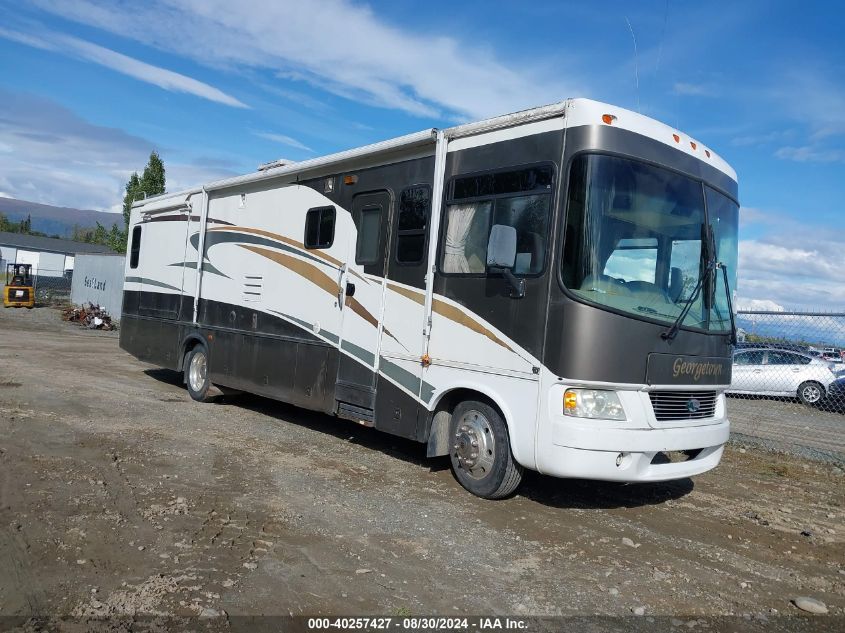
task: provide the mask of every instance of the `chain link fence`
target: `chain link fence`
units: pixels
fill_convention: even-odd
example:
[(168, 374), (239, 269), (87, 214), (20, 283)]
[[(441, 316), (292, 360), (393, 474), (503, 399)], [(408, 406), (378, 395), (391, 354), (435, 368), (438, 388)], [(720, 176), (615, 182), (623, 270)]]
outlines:
[(35, 298), (36, 304), (45, 305), (60, 305), (70, 302), (70, 298), (73, 270), (64, 271), (40, 269), (33, 276), (33, 281), (35, 289)]
[(731, 388), (729, 392), (728, 409), (735, 435), (762, 439), (787, 450), (798, 449), (840, 462), (845, 461), (845, 312), (830, 312), (744, 311), (737, 311), (738, 343), (734, 353)]

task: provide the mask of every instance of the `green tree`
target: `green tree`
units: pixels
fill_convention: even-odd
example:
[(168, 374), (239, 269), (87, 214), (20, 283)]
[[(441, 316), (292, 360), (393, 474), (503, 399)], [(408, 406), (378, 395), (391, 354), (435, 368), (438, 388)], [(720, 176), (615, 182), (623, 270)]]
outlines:
[(140, 179), (137, 172), (133, 172), (125, 187), (125, 194), (123, 204), (124, 227), (128, 227), (132, 203), (140, 197), (140, 193), (142, 192)]
[(165, 167), (160, 157), (156, 151), (152, 151), (150, 155), (149, 160), (143, 172), (140, 184), (147, 197), (161, 194), (165, 192), (166, 182)]
[(104, 245), (108, 245), (108, 233), (103, 225), (96, 221), (96, 227), (93, 234), (92, 239), (92, 243)]
[[(161, 194), (166, 191), (166, 176), (164, 164), (158, 153), (154, 150), (150, 155), (148, 162), (139, 178), (138, 172), (133, 172), (125, 187), (125, 193), (123, 204), (124, 230), (120, 230), (117, 225), (113, 226), (110, 233), (101, 236), (96, 230), (92, 238), (92, 242), (104, 244), (116, 251), (125, 253), (128, 234), (128, 229), (132, 204), (136, 201), (143, 198)], [(105, 241), (99, 241), (100, 237)]]
[(107, 245), (114, 251), (125, 253), (126, 247), (126, 231), (121, 231), (116, 223), (114, 223), (108, 236)]

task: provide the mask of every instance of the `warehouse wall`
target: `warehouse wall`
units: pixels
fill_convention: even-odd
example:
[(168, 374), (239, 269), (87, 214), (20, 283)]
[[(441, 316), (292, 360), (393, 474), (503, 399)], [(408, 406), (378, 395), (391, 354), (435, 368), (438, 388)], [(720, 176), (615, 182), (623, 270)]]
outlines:
[(71, 295), (71, 301), (75, 304), (92, 303), (97, 304), (106, 309), (114, 321), (119, 321), (121, 313), (122, 304), (125, 257), (121, 255), (107, 255), (77, 254), (75, 258)]
[(2, 246), (0, 249), (0, 263), (3, 267), (3, 274), (5, 274), (5, 265), (8, 263), (16, 263), (17, 248), (12, 246)]

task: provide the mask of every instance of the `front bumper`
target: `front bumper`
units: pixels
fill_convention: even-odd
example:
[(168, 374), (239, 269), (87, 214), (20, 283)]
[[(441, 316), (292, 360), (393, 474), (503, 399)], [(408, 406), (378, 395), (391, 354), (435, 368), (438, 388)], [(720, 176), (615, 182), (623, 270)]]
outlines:
[[(553, 422), (552, 443), (538, 451), (538, 471), (560, 477), (627, 482), (654, 482), (685, 478), (703, 473), (715, 467), (720, 461), (724, 446), (729, 437), (730, 425), (726, 418), (712, 424), (678, 428), (656, 429), (597, 429), (581, 425)], [(701, 450), (694, 458), (682, 462), (662, 463), (655, 459), (659, 452)]]

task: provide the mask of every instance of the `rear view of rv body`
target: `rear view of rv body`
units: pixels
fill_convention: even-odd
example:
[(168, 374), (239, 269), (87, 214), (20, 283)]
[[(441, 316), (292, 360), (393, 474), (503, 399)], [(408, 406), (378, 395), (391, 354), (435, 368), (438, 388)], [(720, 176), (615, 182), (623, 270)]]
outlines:
[[(632, 481), (664, 480), (701, 473), (717, 465), (728, 431), (723, 391), (730, 382), (731, 322), (723, 301), (734, 286), (736, 254), (736, 175), (712, 150), (668, 127), (631, 112), (587, 100), (570, 101), (446, 130), (431, 130), (305, 162), (267, 166), (259, 172), (135, 203), (131, 217), (120, 346), (142, 360), (183, 372), (192, 397), (206, 400), (214, 385), (251, 392), (331, 414), (427, 444), (429, 455), (450, 455), (457, 479), (475, 494), (495, 499), (514, 492), (524, 467), (559, 476)], [(702, 371), (673, 372), (674, 363), (704, 364)], [(699, 277), (704, 291), (691, 296)]]

